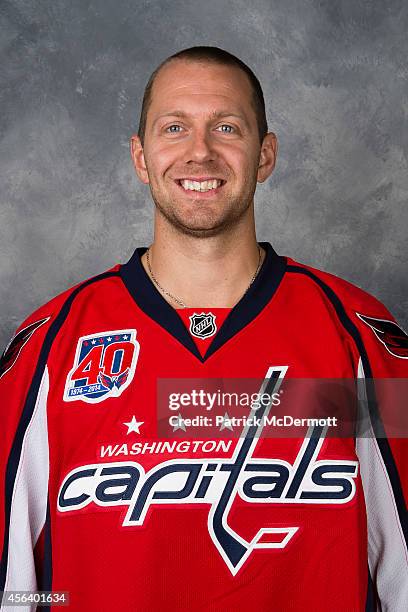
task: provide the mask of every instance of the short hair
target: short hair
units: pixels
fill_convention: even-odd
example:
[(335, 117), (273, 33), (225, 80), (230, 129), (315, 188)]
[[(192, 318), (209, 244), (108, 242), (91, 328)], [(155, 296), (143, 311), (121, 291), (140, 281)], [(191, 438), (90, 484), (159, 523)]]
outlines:
[(166, 58), (154, 71), (151, 75), (146, 85), (143, 98), (139, 122), (138, 133), (142, 146), (144, 145), (147, 114), (152, 98), (152, 90), (154, 82), (161, 68), (173, 60), (179, 59), (194, 62), (194, 61), (208, 63), (230, 66), (234, 66), (242, 70), (248, 76), (252, 92), (251, 102), (256, 115), (259, 138), (261, 144), (268, 131), (263, 91), (258, 79), (252, 70), (241, 60), (232, 54), (225, 50), (214, 46), (195, 46), (193, 47), (184, 49)]

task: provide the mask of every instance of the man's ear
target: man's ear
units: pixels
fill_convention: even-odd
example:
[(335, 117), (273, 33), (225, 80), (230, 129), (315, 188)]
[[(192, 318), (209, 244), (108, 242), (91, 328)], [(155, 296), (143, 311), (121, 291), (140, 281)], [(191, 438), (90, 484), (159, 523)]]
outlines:
[(268, 132), (265, 136), (262, 143), (259, 163), (258, 165), (257, 182), (264, 182), (270, 175), (274, 169), (278, 150), (278, 143), (276, 135), (272, 132)]
[(130, 150), (133, 163), (137, 174), (139, 178), (143, 183), (147, 184), (149, 183), (149, 179), (146, 166), (143, 149), (139, 136), (135, 134), (131, 136), (130, 143)]

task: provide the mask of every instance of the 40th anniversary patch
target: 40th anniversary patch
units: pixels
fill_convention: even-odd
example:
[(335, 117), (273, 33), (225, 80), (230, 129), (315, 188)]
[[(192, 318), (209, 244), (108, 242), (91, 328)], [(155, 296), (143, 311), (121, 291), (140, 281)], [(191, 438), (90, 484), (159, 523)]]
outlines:
[(64, 392), (64, 401), (71, 401), (80, 400), (90, 403), (96, 403), (112, 397), (119, 397), (132, 381), (135, 372), (140, 346), (136, 338), (136, 330), (132, 329), (107, 331), (80, 337), (77, 344), (76, 352), (73, 366), (67, 377)]

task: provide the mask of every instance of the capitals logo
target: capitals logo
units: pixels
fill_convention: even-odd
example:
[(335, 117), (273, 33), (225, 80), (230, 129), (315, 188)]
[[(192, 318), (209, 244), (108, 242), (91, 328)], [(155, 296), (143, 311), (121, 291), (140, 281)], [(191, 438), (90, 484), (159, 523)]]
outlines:
[(51, 317), (47, 317), (30, 324), (21, 330), (12, 338), (0, 358), (0, 378), (14, 366), (23, 348), (37, 329), (49, 320)]
[[(60, 485), (57, 508), (61, 512), (74, 512), (93, 504), (100, 507), (124, 507), (126, 512), (122, 523), (123, 527), (145, 525), (149, 520), (149, 509), (160, 504), (184, 504), (187, 510), (193, 504), (208, 504), (208, 533), (229, 570), (234, 576), (256, 549), (284, 549), (299, 529), (299, 525), (288, 524), (275, 527), (259, 525), (254, 537), (248, 541), (230, 525), (229, 514), (236, 496), (250, 504), (346, 504), (352, 500), (356, 491), (355, 481), (358, 471), (358, 461), (321, 459), (319, 455), (326, 431), (324, 427), (316, 426), (309, 430), (293, 464), (280, 459), (252, 458), (262, 430), (263, 424), (246, 425), (231, 458), (191, 459), (170, 459), (146, 471), (142, 465), (135, 462), (95, 463), (76, 467), (67, 474)], [(278, 390), (288, 366), (277, 366), (269, 368), (260, 392), (271, 395)], [(271, 404), (254, 411), (249, 416), (259, 415), (261, 423), (271, 408)]]
[(64, 393), (64, 401), (71, 401), (80, 400), (90, 403), (100, 402), (110, 397), (118, 397), (129, 385), (134, 375), (139, 353), (140, 346), (136, 338), (136, 329), (103, 332), (80, 337), (77, 346), (74, 364), (67, 377)]
[(408, 359), (408, 335), (397, 323), (391, 320), (370, 317), (356, 312), (357, 316), (368, 326), (371, 328), (376, 337), (385, 347), (390, 354), (401, 359)]

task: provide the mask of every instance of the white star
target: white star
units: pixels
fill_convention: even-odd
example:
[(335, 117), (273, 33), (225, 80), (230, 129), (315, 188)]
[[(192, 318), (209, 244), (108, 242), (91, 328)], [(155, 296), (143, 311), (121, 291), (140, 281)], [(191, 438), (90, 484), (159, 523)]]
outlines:
[(109, 337), (106, 339), (110, 342), (112, 339), (112, 337)]
[(136, 433), (140, 434), (139, 427), (145, 422), (137, 422), (135, 416), (136, 415), (133, 415), (131, 420), (132, 421), (123, 423), (125, 425), (128, 427), (127, 435), (132, 432), (136, 432)]
[(231, 418), (226, 411), (223, 417), (223, 422), (221, 426), (220, 427), (220, 431), (222, 431), (224, 429), (228, 429), (233, 432), (233, 428), (231, 424)]
[(91, 343), (94, 344), (96, 344), (96, 340), (94, 338)]
[(124, 340), (127, 340), (128, 338), (127, 334), (126, 336), (125, 334), (123, 337)]
[(178, 431), (176, 430), (181, 429), (186, 432), (186, 426), (183, 419), (180, 414), (179, 412), (178, 415), (178, 420), (177, 424), (173, 426), (173, 432)]

